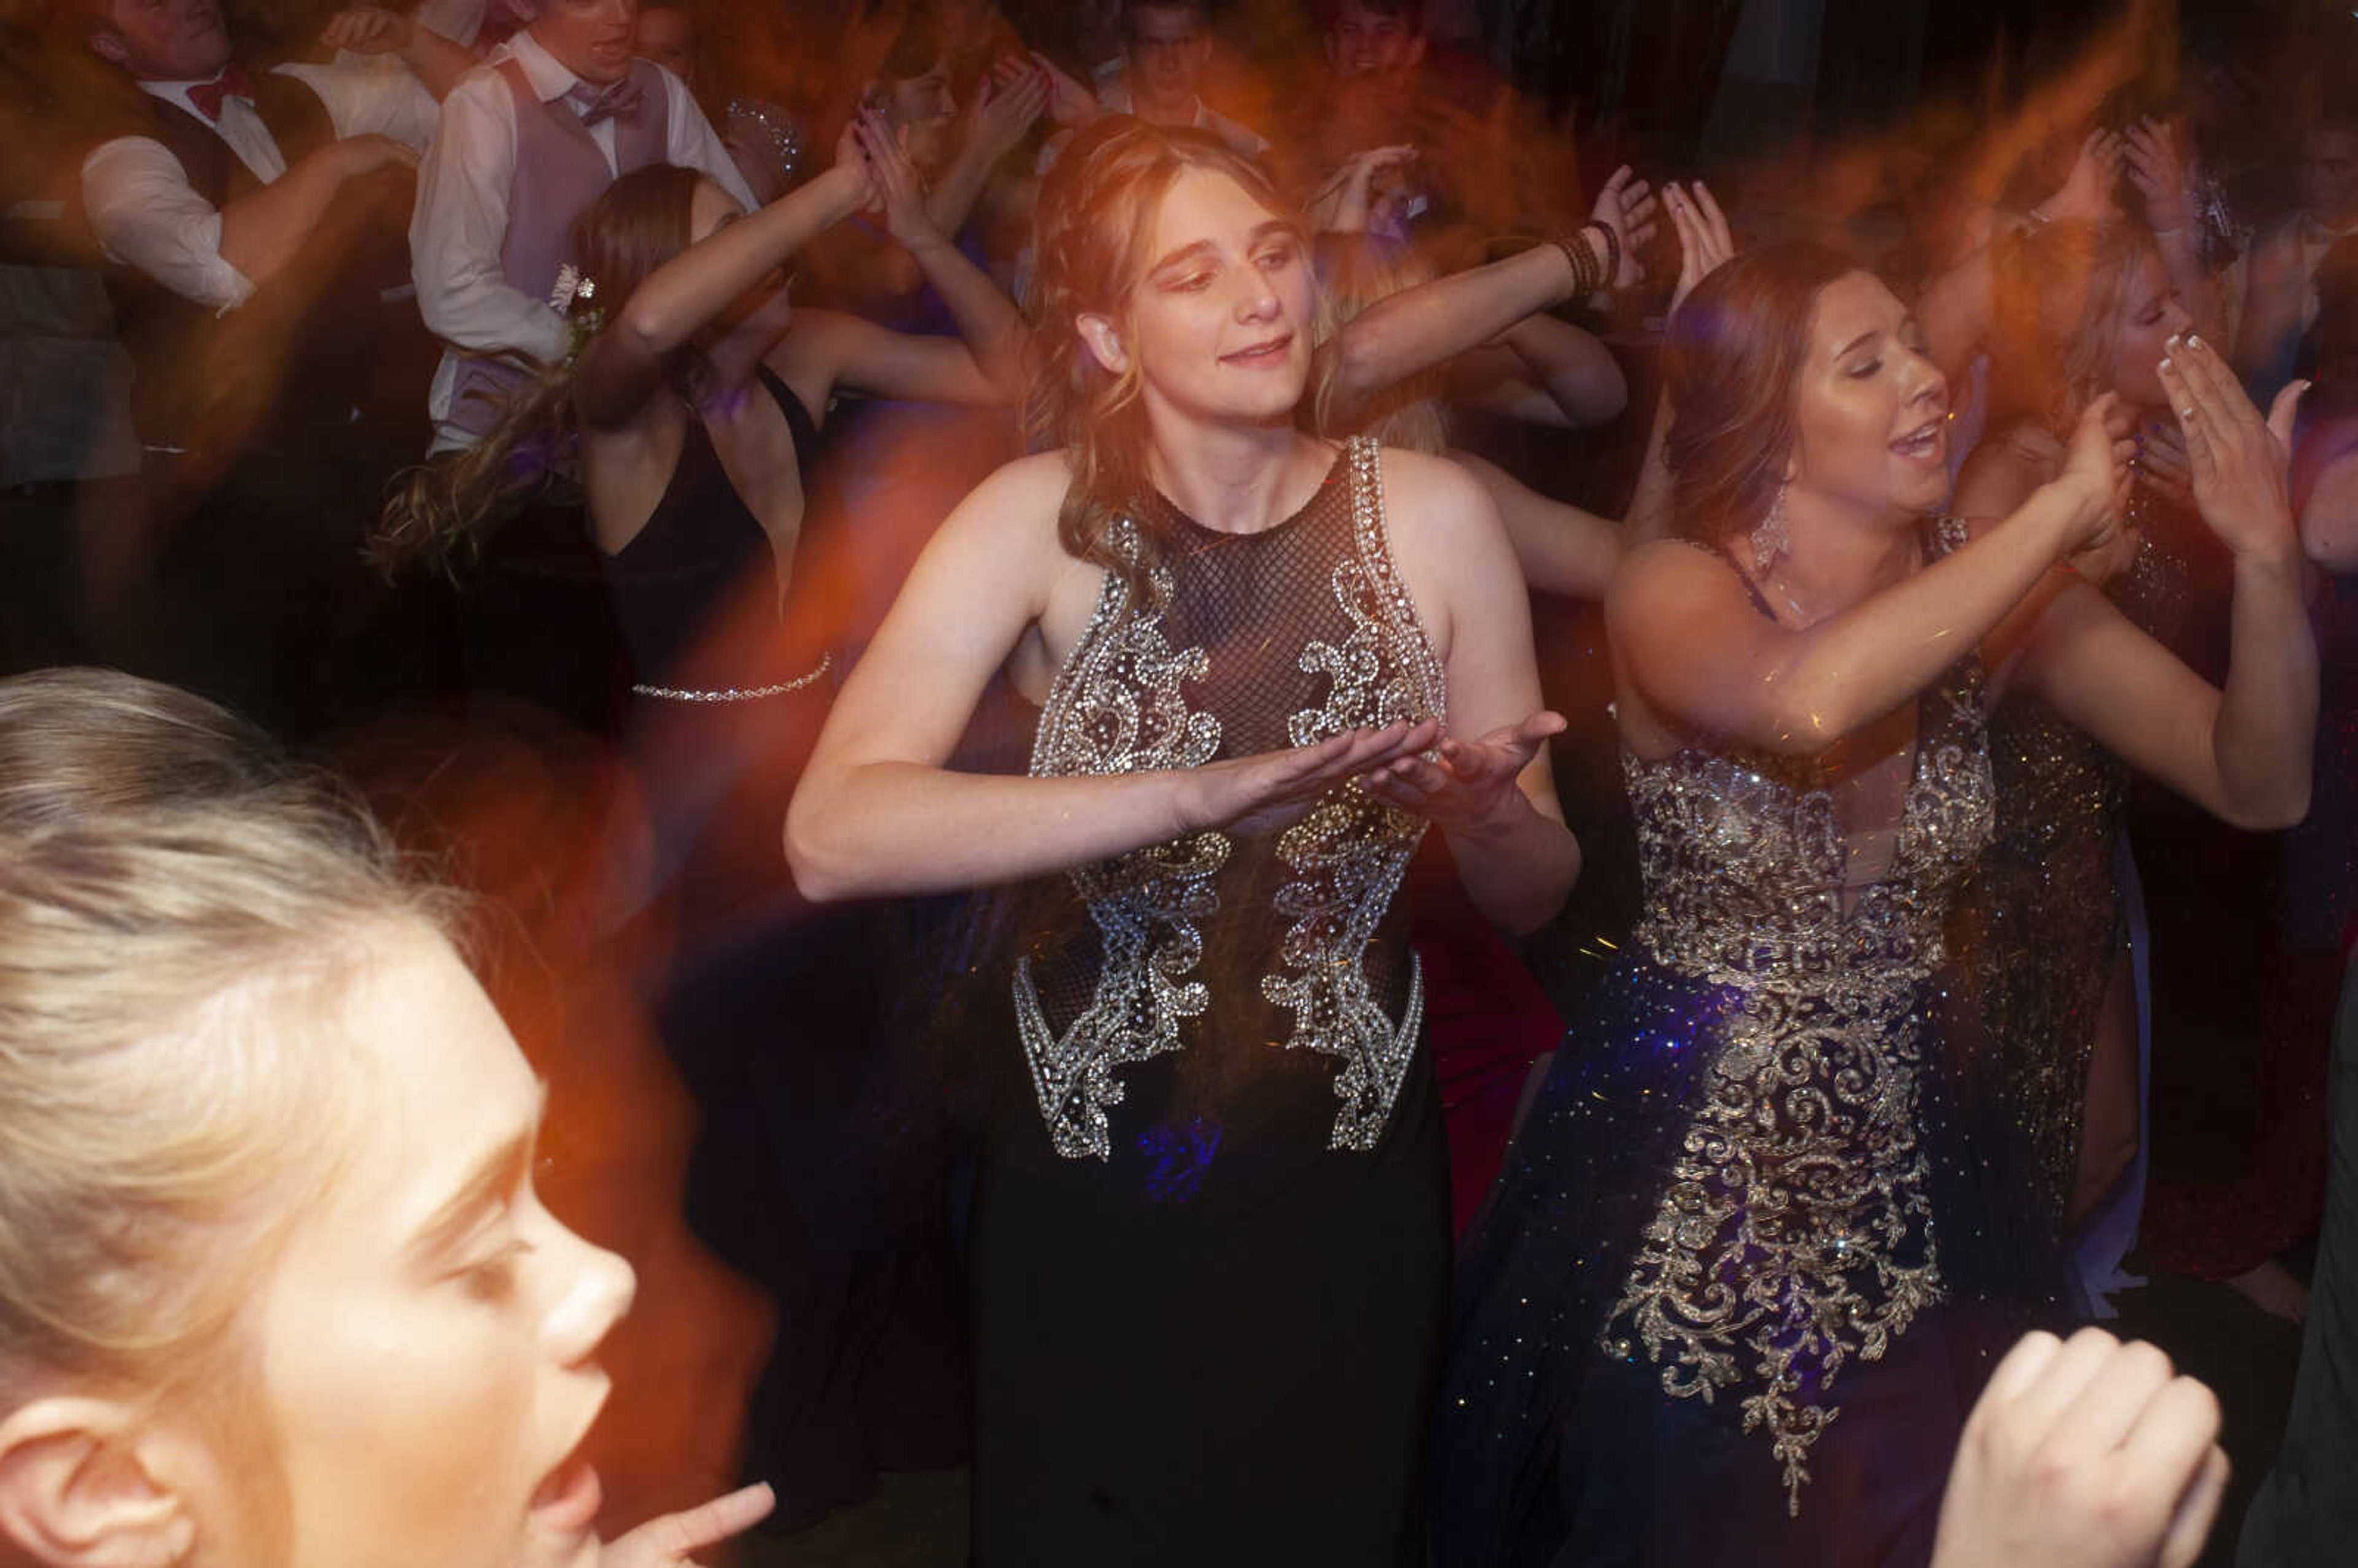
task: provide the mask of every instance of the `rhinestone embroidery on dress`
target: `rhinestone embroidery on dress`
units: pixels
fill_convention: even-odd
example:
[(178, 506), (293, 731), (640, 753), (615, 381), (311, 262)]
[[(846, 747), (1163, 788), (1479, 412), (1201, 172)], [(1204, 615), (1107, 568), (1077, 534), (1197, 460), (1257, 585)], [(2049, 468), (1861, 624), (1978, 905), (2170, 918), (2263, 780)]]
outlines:
[[(1280, 951), (1288, 973), (1263, 979), (1263, 996), (1294, 1013), (1295, 1025), (1288, 1044), (1345, 1058), (1334, 1089), (1342, 1102), (1328, 1147), (1370, 1151), (1380, 1138), (1412, 1057), (1423, 1010), (1421, 969), (1412, 963), (1408, 1000), (1396, 1027), (1370, 995), (1361, 957), (1424, 832), (1424, 821), (1347, 786), (1332, 792), (1280, 838), (1280, 859), (1295, 874), (1275, 895), (1278, 912), (1293, 919)], [(1300, 656), (1300, 668), (1332, 678), (1326, 702), (1294, 715), (1288, 729), (1293, 744), (1308, 745), (1347, 730), (1445, 715), (1445, 680), (1390, 557), (1376, 443), (1363, 438), (1350, 444), (1353, 530), (1358, 556), (1336, 567), (1333, 588), (1354, 629), (1340, 646), (1312, 641)]]
[[(1203, 981), (1184, 979), (1202, 957), (1199, 925), (1217, 908), (1212, 881), (1231, 852), (1228, 836), (1208, 830), (1076, 870), (1071, 877), (1100, 932), (1105, 957), (1094, 998), (1061, 1037), (1047, 1025), (1025, 961), (1018, 966), (1015, 986), (1019, 1032), (1056, 1152), (1065, 1158), (1111, 1156), (1107, 1108), (1123, 1098), (1114, 1069), (1178, 1048), (1180, 1021), (1202, 1012), (1209, 999)], [(1036, 775), (1108, 774), (1202, 765), (1217, 754), (1222, 732), (1217, 718), (1190, 711), (1181, 687), (1203, 676), (1209, 663), (1201, 649), (1174, 654), (1163, 634), (1159, 612), (1133, 612), (1130, 593), (1119, 574), (1108, 573), (1097, 609), (1044, 704), (1030, 771)], [(1172, 585), (1166, 569), (1152, 573), (1155, 597), (1166, 600)], [(1134, 550), (1137, 537), (1126, 523), (1117, 524), (1116, 541)]]
[[(1049, 1024), (1025, 962), (1015, 979), (1019, 1030), (1055, 1150), (1064, 1158), (1111, 1157), (1108, 1108), (1124, 1098), (1116, 1069), (1180, 1048), (1182, 1025), (1209, 1005), (1206, 983), (1190, 978), (1204, 952), (1203, 925), (1218, 912), (1216, 879), (1232, 853), (1228, 836), (1210, 830), (1075, 871), (1072, 879), (1101, 935), (1103, 956), (1092, 999), (1060, 1037)], [(1291, 922), (1279, 948), (1285, 972), (1263, 978), (1261, 994), (1294, 1015), (1287, 1045), (1342, 1057), (1334, 1089), (1341, 1103), (1328, 1147), (1365, 1151), (1376, 1146), (1402, 1086), (1422, 1021), (1422, 980), (1412, 963), (1403, 1017), (1395, 1026), (1369, 992), (1363, 957), (1423, 832), (1423, 822), (1346, 786), (1330, 792), (1279, 838), (1278, 857), (1291, 874), (1272, 897), (1277, 912)], [(1158, 611), (1139, 606), (1117, 576), (1109, 573), (1097, 609), (1044, 704), (1030, 770), (1036, 775), (1098, 774), (1203, 765), (1218, 752), (1222, 729), (1214, 715), (1191, 711), (1182, 687), (1209, 669), (1202, 649), (1172, 650)], [(1303, 745), (1343, 729), (1444, 714), (1444, 676), (1390, 556), (1375, 443), (1361, 438), (1348, 448), (1355, 558), (1335, 569), (1334, 590), (1354, 630), (1339, 646), (1314, 640), (1301, 653), (1300, 668), (1333, 681), (1325, 702), (1292, 717), (1290, 738)], [(1153, 574), (1157, 602), (1168, 602), (1173, 579), (1162, 568)], [(1136, 532), (1124, 522), (1115, 538), (1135, 548)]]
[(1875, 1360), (1944, 1289), (1931, 1220), (1928, 1162), (1918, 1140), (1922, 995), (1943, 957), (1942, 925), (1950, 898), (1991, 836), (1994, 790), (1980, 726), (1978, 668), (1970, 660), (1922, 705), (1927, 722), (1906, 796), (1896, 862), (1846, 915), (1842, 905), (1843, 842), (1824, 781), (1811, 765), (1689, 750), (1655, 762), (1623, 754), (1650, 901), (1637, 935), (1659, 963), (1742, 992), (1704, 1094), (1678, 1147), (1669, 1183), (1600, 1337), (1606, 1353), (1627, 1359), (1639, 1342), (1672, 1397), (1738, 1396), (1744, 1431), (1766, 1428), (1795, 1514), (1811, 1445), (1840, 1411), (1830, 1394), (1850, 1357)]

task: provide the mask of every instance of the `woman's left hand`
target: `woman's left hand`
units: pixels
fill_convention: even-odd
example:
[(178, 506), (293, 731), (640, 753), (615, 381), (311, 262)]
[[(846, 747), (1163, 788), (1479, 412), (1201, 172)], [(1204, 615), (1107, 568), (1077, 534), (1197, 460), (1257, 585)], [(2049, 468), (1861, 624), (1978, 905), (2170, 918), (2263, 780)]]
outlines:
[(693, 1568), (690, 1554), (728, 1541), (753, 1526), (772, 1511), (776, 1498), (766, 1483), (745, 1487), (680, 1513), (659, 1517), (600, 1549), (596, 1560), (600, 1568)]
[(2309, 384), (2297, 381), (2279, 393), (2265, 423), (2231, 369), (2207, 341), (2190, 335), (2172, 341), (2160, 365), (2160, 378), (2176, 408), (2188, 452), (2193, 497), (2207, 524), (2238, 556), (2274, 556), (2299, 552), (2298, 534), (2288, 499), (2288, 476), (2291, 432), (2299, 398)]
[(1666, 315), (1673, 317), (1695, 286), (1705, 276), (1733, 257), (1736, 248), (1728, 222), (1706, 186), (1699, 179), (1685, 192), (1674, 182), (1665, 183), (1664, 199), (1681, 243), (1681, 269)]
[(1563, 716), (1544, 709), (1512, 726), (1502, 728), (1474, 741), (1443, 740), (1432, 760), (1422, 755), (1403, 756), (1363, 776), (1367, 792), (1401, 809), (1422, 816), (1450, 832), (1510, 822), (1530, 810), (1517, 780), (1551, 738), (1567, 728)]
[(876, 112), (863, 111), (856, 124), (856, 134), (888, 232), (903, 245), (912, 247), (941, 238), (940, 231), (925, 207), (924, 184), (901, 146), (901, 137)]

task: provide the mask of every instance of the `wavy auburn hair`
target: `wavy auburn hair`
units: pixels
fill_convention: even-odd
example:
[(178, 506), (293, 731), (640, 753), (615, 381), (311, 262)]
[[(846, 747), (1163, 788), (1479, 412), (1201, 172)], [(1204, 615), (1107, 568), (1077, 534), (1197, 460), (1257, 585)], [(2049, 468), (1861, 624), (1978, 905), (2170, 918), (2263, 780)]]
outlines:
[(1228, 175), (1273, 215), (1299, 225), (1298, 215), (1260, 165), (1204, 131), (1159, 127), (1126, 114), (1106, 117), (1077, 134), (1044, 180), (1034, 218), (1033, 248), (1037, 269), (1028, 305), (1034, 336), (1034, 373), (1024, 412), (1026, 431), (1037, 441), (1066, 448), (1073, 481), (1058, 514), (1059, 541), (1069, 554), (1113, 571), (1141, 595), (1166, 544), (1145, 520), (1138, 520), (1140, 556), (1122, 549), (1111, 537), (1113, 520), (1149, 491), (1148, 437), (1137, 358), (1119, 377), (1104, 370), (1084, 344), (1075, 324), (1082, 314), (1106, 315), (1126, 331), (1130, 303), (1150, 263), (1155, 220), (1163, 199), (1182, 172), (1194, 168)]
[(1839, 251), (1815, 243), (1788, 243), (1741, 253), (1704, 277), (1670, 322), (1663, 360), (1666, 386), (1673, 412), (1664, 456), (1672, 478), (1673, 527), (1682, 536), (1714, 547), (1758, 524), (1773, 505), (1798, 435), (1796, 385), (1809, 351), (1819, 297), (1829, 285), (1864, 267)]

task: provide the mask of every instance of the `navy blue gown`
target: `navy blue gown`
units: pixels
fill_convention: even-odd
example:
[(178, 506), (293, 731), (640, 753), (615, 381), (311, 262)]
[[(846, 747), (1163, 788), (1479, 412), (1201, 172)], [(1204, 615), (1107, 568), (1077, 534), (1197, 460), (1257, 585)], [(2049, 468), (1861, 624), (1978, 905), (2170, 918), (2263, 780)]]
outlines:
[(1992, 832), (1993, 797), (1976, 663), (1967, 658), (1919, 700), (1912, 758), (1887, 762), (1886, 800), (1862, 806), (1837, 759), (1754, 754), (1703, 738), (1661, 761), (1623, 756), (1647, 894), (1639, 926), (1558, 1052), (1464, 1260), (1435, 1446), (1438, 1563), (1466, 1565), (1783, 1563), (1825, 1568), (1926, 1562), (1956, 1434), (1996, 1356), (2054, 1299), (2055, 1264), (2029, 1203), (2024, 1162), (1949, 979), (1943, 921)]

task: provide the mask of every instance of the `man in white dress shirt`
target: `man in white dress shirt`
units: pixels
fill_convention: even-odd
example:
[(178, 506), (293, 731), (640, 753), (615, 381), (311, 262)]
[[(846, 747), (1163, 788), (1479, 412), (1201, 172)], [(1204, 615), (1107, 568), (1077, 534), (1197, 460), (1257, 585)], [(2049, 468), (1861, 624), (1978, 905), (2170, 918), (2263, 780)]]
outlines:
[(525, 377), (516, 358), (545, 362), (561, 358), (571, 347), (568, 323), (549, 303), (550, 289), (568, 254), (570, 223), (616, 177), (663, 161), (698, 168), (750, 209), (757, 204), (730, 157), (685, 86), (668, 71), (632, 54), (636, 0), (539, 0), (531, 20), (451, 92), (421, 169), (409, 240), (420, 312), (447, 348), (429, 398), (437, 451), (469, 445), (492, 426), (508, 395)]
[[(378, 169), (411, 164), (431, 137), (438, 97), (471, 63), (456, 47), (390, 12), (368, 9), (340, 14), (322, 37), (340, 55), (333, 65), (286, 64), (257, 79), (238, 67), (217, 0), (92, 0), (85, 15), (90, 49), (127, 73), (152, 103), (155, 124), (102, 143), (82, 166), (82, 198), (93, 232), (105, 254), (182, 298), (223, 313), (237, 307), (294, 258), (346, 185)], [(286, 91), (298, 81), (316, 102)]]

